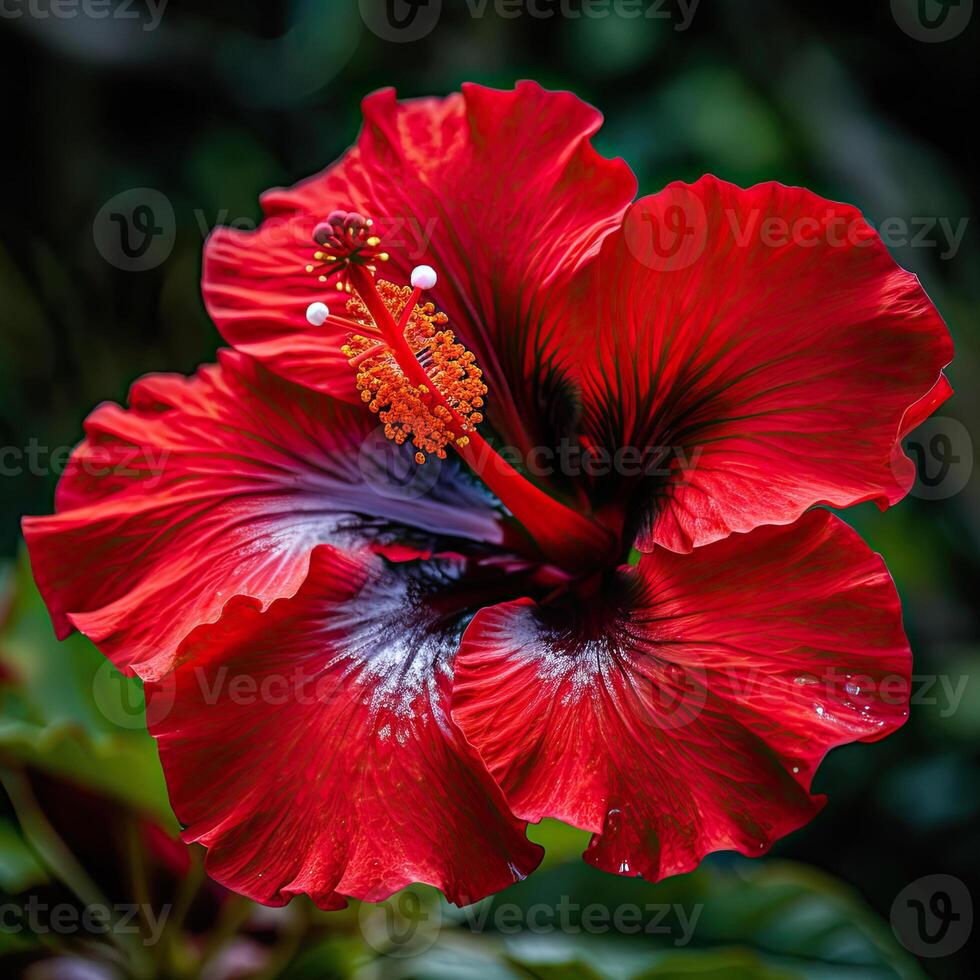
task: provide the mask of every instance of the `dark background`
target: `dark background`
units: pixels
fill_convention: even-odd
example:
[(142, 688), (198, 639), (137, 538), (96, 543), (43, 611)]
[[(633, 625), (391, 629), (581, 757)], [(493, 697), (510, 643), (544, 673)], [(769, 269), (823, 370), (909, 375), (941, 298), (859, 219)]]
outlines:
[[(756, 864), (793, 878), (813, 904), (815, 891), (835, 912), (801, 913), (798, 899), (759, 900), (775, 919), (727, 922), (703, 939), (704, 970), (719, 975), (917, 976), (888, 924), (893, 901), (912, 884), (935, 873), (954, 876), (978, 897), (980, 772), (975, 761), (980, 719), (980, 668), (975, 584), (979, 579), (980, 504), (977, 478), (969, 479), (976, 430), (980, 243), (973, 220), (980, 172), (977, 127), (980, 12), (957, 36), (931, 43), (887, 2), (795, 4), (701, 0), (685, 30), (677, 2), (652, 7), (665, 17), (575, 16), (578, 5), (567, 0), (547, 18), (499, 16), (491, 1), (482, 17), (449, 0), (432, 32), (414, 43), (394, 43), (369, 30), (355, 2), (168, 2), (157, 27), (143, 30), (152, 20), (144, 2), (130, 8), (137, 19), (32, 14), (22, 0), (4, 0), (0, 20), (3, 200), (0, 219), (0, 554), (12, 564), (5, 594), (13, 610), (0, 637), (10, 662), (52, 662), (48, 684), (76, 683), (90, 703), (99, 662), (83, 644), (56, 647), (22, 570), (15, 572), (20, 516), (49, 510), (64, 451), (80, 437), (82, 418), (101, 399), (123, 400), (130, 383), (145, 371), (189, 371), (212, 358), (220, 340), (199, 300), (200, 247), (213, 224), (258, 221), (257, 194), (320, 170), (355, 139), (361, 96), (393, 84), (401, 95), (444, 94), (468, 79), (503, 87), (530, 76), (548, 87), (567, 88), (598, 106), (607, 118), (596, 142), (602, 153), (624, 156), (638, 174), (642, 194), (709, 172), (747, 186), (762, 179), (802, 184), (825, 196), (857, 204), (875, 225), (894, 217), (907, 223), (914, 242), (892, 245), (897, 260), (917, 273), (951, 327), (958, 351), (950, 375), (957, 394), (940, 412), (958, 458), (938, 493), (922, 487), (884, 516), (867, 507), (846, 515), (886, 559), (903, 597), (907, 626), (916, 656), (912, 719), (900, 733), (878, 744), (834, 751), (818, 777), (816, 788), (831, 796), (825, 813), (746, 871), (746, 863), (714, 857), (700, 879), (703, 895), (742, 881), (747, 905), (772, 879), (758, 879)], [(124, 268), (101, 209), (119, 194), (120, 208), (150, 202), (162, 230), (142, 270)], [(604, 878), (601, 884), (574, 863), (582, 839), (551, 827), (552, 869), (541, 873), (534, 895), (576, 892), (629, 895), (632, 885)], [(296, 951), (312, 957), (322, 938), (367, 952), (318, 963), (319, 974), (348, 974), (374, 947), (364, 943), (355, 917), (316, 923), (295, 942)], [(37, 773), (64, 775), (63, 748), (47, 758), (44, 749), (7, 739), (0, 725), (0, 759), (26, 780), (36, 803), (46, 793)], [(11, 692), (0, 706), (38, 728), (65, 720), (63, 709), (40, 706), (49, 694)], [(859, 913), (842, 910), (834, 896), (858, 894), (872, 953), (825, 941)], [(112, 710), (82, 723), (80, 738), (126, 736), (151, 768), (156, 762), (137, 731), (113, 730)], [(965, 950), (921, 959), (922, 968), (938, 978), (972, 976)], [(613, 961), (587, 943), (549, 955), (557, 963), (582, 958), (603, 976)], [(696, 971), (701, 959), (675, 968), (654, 948), (627, 976), (648, 969)], [(109, 780), (88, 780), (90, 788), (146, 809)], [(0, 842), (5, 821), (16, 835), (22, 809), (0, 805)], [(11, 954), (22, 969), (42, 956), (26, 943)], [(280, 949), (240, 913), (244, 929), (259, 946)], [(87, 665), (79, 678), (65, 679), (64, 658), (75, 655)], [(957, 245), (942, 229), (968, 222)], [(94, 867), (116, 860), (95, 847)], [(716, 961), (719, 949), (736, 949), (728, 961)]]

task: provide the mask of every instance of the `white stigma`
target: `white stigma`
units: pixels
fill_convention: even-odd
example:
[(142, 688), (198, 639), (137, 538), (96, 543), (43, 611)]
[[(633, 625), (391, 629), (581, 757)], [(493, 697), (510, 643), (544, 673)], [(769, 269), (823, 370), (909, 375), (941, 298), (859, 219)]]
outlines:
[(437, 275), (434, 269), (427, 265), (421, 265), (416, 267), (412, 270), (410, 282), (413, 288), (425, 290), (431, 289), (436, 285), (437, 279)]
[(306, 314), (306, 318), (309, 323), (314, 326), (321, 326), (329, 316), (329, 308), (322, 302), (317, 301), (312, 303), (307, 307)]

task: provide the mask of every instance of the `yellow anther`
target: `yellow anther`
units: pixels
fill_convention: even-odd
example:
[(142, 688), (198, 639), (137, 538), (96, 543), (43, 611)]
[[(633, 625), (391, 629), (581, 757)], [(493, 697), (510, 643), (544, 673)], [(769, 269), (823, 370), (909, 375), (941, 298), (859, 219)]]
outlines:
[[(458, 428), (469, 429), (483, 420), (482, 414), (475, 411), (477, 401), (481, 407), (487, 390), (475, 365), (475, 359), (445, 326), (447, 318), (427, 303), (415, 306), (408, 316), (404, 335), (410, 349), (429, 378), (430, 384), (414, 385), (389, 347), (360, 335), (353, 335), (340, 350), (356, 367), (356, 385), (363, 401), (379, 414), (386, 436), (398, 445), (410, 440), (417, 450), (415, 461), (423, 463), (428, 453), (444, 459), (446, 447), (454, 443), (462, 447), (470, 443), (467, 437), (455, 438)], [(399, 287), (382, 279), (373, 282), (380, 298), (396, 321), (400, 320), (413, 291), (410, 286)], [(360, 297), (355, 294), (347, 303), (348, 312), (356, 322), (374, 326), (372, 317)], [(442, 398), (433, 404), (432, 393)]]

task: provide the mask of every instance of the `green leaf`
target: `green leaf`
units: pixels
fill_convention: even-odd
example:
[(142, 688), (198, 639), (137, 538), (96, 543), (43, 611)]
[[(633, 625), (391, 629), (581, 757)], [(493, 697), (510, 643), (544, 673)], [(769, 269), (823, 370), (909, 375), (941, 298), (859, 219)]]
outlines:
[(602, 976), (632, 980), (636, 978), (678, 976), (759, 977), (769, 980), (796, 978), (874, 980), (924, 977), (916, 961), (897, 943), (889, 927), (851, 889), (827, 875), (802, 865), (765, 859), (759, 862), (729, 855), (709, 860), (694, 872), (655, 883), (604, 874), (582, 863), (542, 870), (494, 897), (460, 910), (444, 906), (442, 933), (426, 959), (451, 949), (465, 962), (468, 948), (483, 959), (490, 955), (546, 976), (578, 975), (553, 971), (593, 970)]
[(545, 848), (545, 854), (541, 867), (549, 868), (580, 857), (585, 850), (592, 836), (590, 832), (581, 830), (554, 819), (544, 819), (540, 823), (529, 825), (527, 837)]
[(0, 754), (105, 793), (157, 816), (166, 826), (175, 827), (155, 744), (144, 728), (142, 688), (138, 680), (123, 678), (87, 639), (76, 634), (61, 642), (56, 639), (46, 610), (34, 584), (25, 554), (10, 575), (7, 586), (9, 610), (0, 625), (0, 661), (7, 679), (0, 688)]
[(508, 957), (507, 961), (513, 968), (516, 976), (533, 980), (602, 980), (602, 975), (585, 963), (577, 960), (560, 963), (544, 963), (528, 964), (516, 958)]
[(21, 836), (14, 824), (0, 816), (0, 891), (10, 895), (16, 895), (38, 885), (47, 883), (48, 876), (37, 860), (33, 852)]
[(633, 980), (667, 980), (671, 978), (715, 978), (719, 980), (793, 980), (803, 975), (797, 971), (769, 966), (759, 955), (748, 950), (735, 948), (712, 951), (690, 951), (666, 956), (654, 967), (636, 976)]

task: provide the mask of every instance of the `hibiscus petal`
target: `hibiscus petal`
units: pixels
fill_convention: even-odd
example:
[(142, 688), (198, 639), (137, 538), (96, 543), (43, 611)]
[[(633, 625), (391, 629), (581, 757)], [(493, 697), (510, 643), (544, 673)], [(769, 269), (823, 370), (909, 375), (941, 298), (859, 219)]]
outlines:
[(519, 880), (540, 862), (541, 849), (530, 843), (477, 756), (450, 719), (451, 664), (470, 604), (482, 589), (460, 561), (436, 561), (391, 565), (371, 554), (349, 555), (323, 546), (314, 552), (309, 577), (294, 597), (276, 601), (263, 613), (255, 600), (240, 598), (226, 607), (219, 623), (198, 628), (182, 647), (179, 666), (160, 683), (148, 685), (148, 709), (177, 817), (187, 826), (183, 838), (208, 846), (207, 871), (219, 882), (258, 901), (276, 906), (303, 892), (324, 908), (339, 907), (345, 895), (376, 902), (415, 880), (432, 884), (462, 906)]
[(392, 259), (380, 270), (384, 277), (406, 283), (412, 266), (429, 263), (441, 277), (428, 297), (448, 315), (453, 329), (476, 355), (489, 385), (487, 419), (504, 438), (524, 447), (540, 438), (533, 426), (553, 409), (546, 402), (557, 388), (544, 367), (558, 340), (540, 313), (545, 289), (558, 287), (596, 248), (601, 236), (617, 226), (635, 191), (635, 179), (623, 161), (602, 159), (588, 141), (601, 124), (601, 114), (568, 92), (547, 92), (533, 82), (522, 82), (511, 92), (467, 84), (460, 95), (398, 102), (392, 89), (382, 90), (363, 100), (365, 124), (356, 146), (332, 167), (292, 188), (267, 192), (261, 199), (268, 219), (254, 234), (218, 228), (206, 246), (203, 286), (207, 308), (227, 341), (287, 377), (346, 399), (356, 398), (351, 371), (337, 352), (344, 339), (328, 326), (311, 327), (304, 315), (309, 302), (331, 299), (315, 276), (303, 271), (310, 260), (312, 227), (334, 209), (353, 209), (372, 217)]
[(770, 183), (744, 190), (708, 176), (693, 185), (675, 184), (633, 206), (620, 233), (605, 238), (600, 258), (577, 284), (576, 325), (586, 407), (584, 423), (590, 441), (608, 451), (634, 446), (659, 464), (663, 477), (626, 486), (619, 477), (596, 490), (607, 502), (633, 493), (634, 509), (654, 511), (636, 546), (646, 551), (658, 544), (681, 551), (767, 523), (788, 523), (817, 503), (842, 507), (872, 499), (883, 507), (906, 495), (915, 473), (899, 444), (902, 437), (951, 392), (940, 372), (953, 356), (948, 330), (914, 276), (898, 267), (856, 209), (819, 198), (806, 190)]
[(283, 380), (240, 353), (224, 351), (219, 366), (206, 367), (190, 380), (177, 375), (152, 375), (133, 386), (129, 410), (108, 403), (96, 409), (86, 422), (87, 439), (77, 448), (58, 488), (56, 515), (24, 518), (24, 531), (38, 584), (62, 638), (74, 627), (86, 634), (120, 667), (153, 680), (170, 667), (177, 645), (195, 626), (217, 619), (225, 602), (238, 593), (265, 603), (294, 593), (307, 574), (310, 550), (318, 544), (389, 543), (409, 536), (409, 543), (461, 540), (500, 543), (505, 533), (490, 498), (451, 461), (424, 472), (406, 457), (403, 466), (415, 483), (386, 483), (373, 446), (389, 451), (390, 444), (373, 433), (374, 416)]
[(883, 564), (847, 526), (825, 511), (812, 511), (791, 527), (765, 527), (682, 555), (659, 549), (633, 569), (621, 568), (614, 594), (573, 605), (537, 606), (528, 598), (479, 611), (464, 636), (456, 663), (453, 716), (501, 786), (516, 815), (533, 822), (550, 816), (596, 832), (585, 857), (600, 868), (654, 879), (691, 870), (706, 853), (723, 848), (759, 855), (776, 839), (806, 822), (824, 802), (808, 792), (816, 768), (829, 748), (855, 740), (880, 738), (902, 724), (907, 714), (911, 664), (896, 592)]

